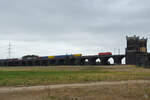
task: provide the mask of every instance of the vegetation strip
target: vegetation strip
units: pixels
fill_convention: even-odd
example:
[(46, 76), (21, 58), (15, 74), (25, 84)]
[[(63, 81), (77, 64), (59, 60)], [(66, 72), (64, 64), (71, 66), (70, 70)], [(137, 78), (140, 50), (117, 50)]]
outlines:
[(68, 87), (80, 87), (89, 86), (104, 85), (117, 85), (121, 84), (136, 83), (150, 83), (150, 80), (130, 80), (126, 81), (122, 81), (108, 82), (100, 82), (88, 83), (84, 83), (70, 84), (65, 84), (53, 85), (41, 86), (37, 86), (23, 87), (10, 87), (6, 88), (8, 87), (2, 88), (0, 88), (0, 93), (7, 93), (12, 92), (27, 91), (31, 91), (36, 90), (34, 91), (39, 90), (50, 89), (54, 89)]
[(106, 81), (116, 81), (135, 80), (150, 80), (150, 69), (136, 67), (134, 66), (102, 66), (104, 67), (96, 66), (88, 66), (80, 67), (82, 66), (77, 67), (71, 66), (66, 67), (64, 66), (61, 66), (57, 67), (21, 67), (23, 68), (18, 67), (2, 68), (0, 66), (0, 87), (21, 87), (36, 86), (49, 85), (64, 84), (83, 83), (97, 82)]

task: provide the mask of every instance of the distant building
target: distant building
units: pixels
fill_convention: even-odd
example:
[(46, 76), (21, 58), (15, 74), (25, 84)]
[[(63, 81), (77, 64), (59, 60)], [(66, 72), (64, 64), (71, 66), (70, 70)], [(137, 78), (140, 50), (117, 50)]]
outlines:
[(148, 60), (147, 45), (147, 38), (141, 38), (138, 36), (134, 35), (133, 37), (128, 37), (128, 36), (126, 37), (127, 41), (126, 56), (126, 64), (129, 65), (133, 65), (146, 66), (148, 64)]

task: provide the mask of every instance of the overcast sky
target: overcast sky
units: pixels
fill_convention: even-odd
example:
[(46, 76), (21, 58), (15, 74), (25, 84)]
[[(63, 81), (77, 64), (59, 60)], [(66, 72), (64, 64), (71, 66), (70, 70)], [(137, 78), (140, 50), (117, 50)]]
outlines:
[(12, 45), (11, 47), (12, 54), (11, 52), (12, 57), (20, 57), (27, 54), (34, 54), (42, 56), (51, 55), (67, 54), (76, 53), (81, 53), (85, 55), (92, 54), (96, 54), (99, 52), (110, 51), (114, 53), (114, 47), (117, 54), (117, 49), (121, 49), (121, 53), (125, 53), (126, 41), (126, 35), (131, 36), (135, 34), (137, 35), (150, 37), (150, 0), (0, 0), (0, 58), (8, 58), (8, 45), (10, 40)]

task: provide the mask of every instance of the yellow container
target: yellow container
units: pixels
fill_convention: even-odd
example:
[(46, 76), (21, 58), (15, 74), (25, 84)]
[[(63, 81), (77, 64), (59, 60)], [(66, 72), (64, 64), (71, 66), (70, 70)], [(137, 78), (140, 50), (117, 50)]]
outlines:
[(72, 54), (76, 57), (79, 57), (83, 55), (81, 54)]
[(51, 59), (55, 58), (55, 56), (48, 56), (49, 59)]

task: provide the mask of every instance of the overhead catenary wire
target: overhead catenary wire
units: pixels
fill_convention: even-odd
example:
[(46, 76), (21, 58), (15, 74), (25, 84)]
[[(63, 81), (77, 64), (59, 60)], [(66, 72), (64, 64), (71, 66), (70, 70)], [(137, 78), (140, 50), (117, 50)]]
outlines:
[(9, 40), (8, 52), (8, 57), (10, 60), (11, 56), (11, 44)]

